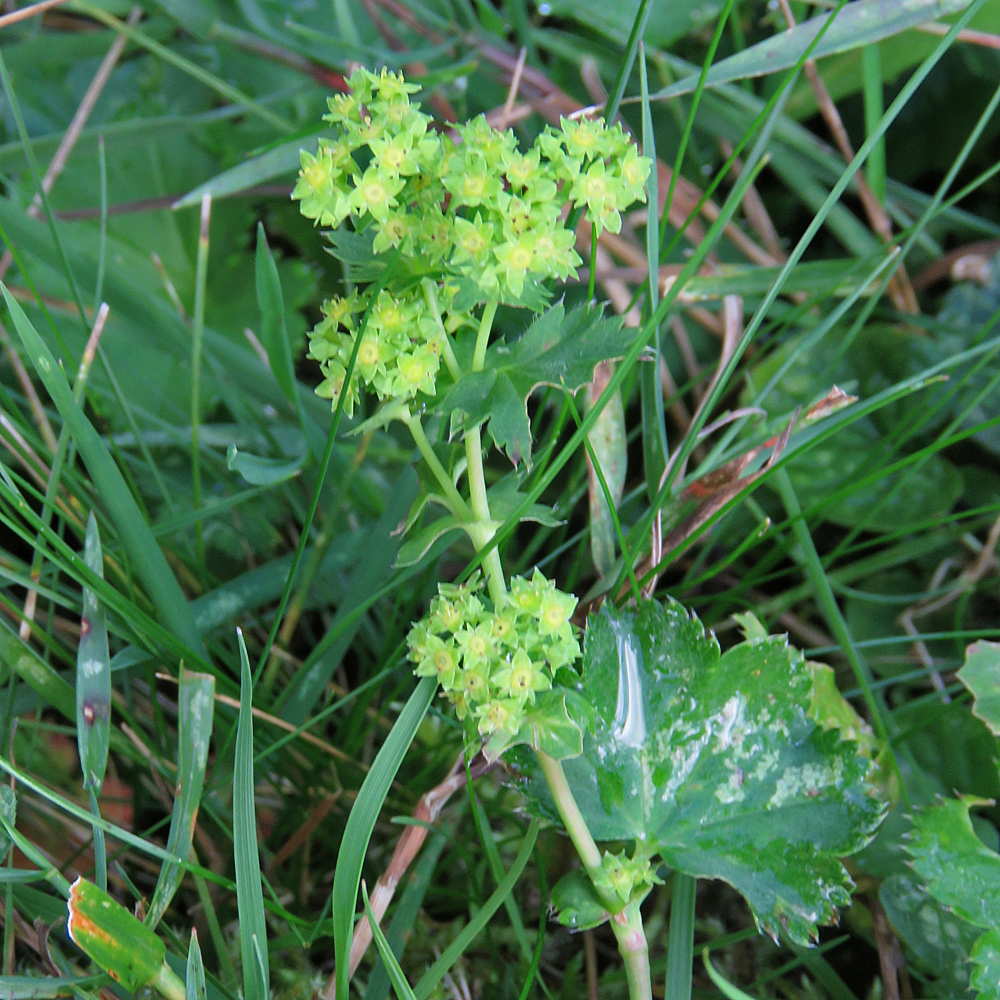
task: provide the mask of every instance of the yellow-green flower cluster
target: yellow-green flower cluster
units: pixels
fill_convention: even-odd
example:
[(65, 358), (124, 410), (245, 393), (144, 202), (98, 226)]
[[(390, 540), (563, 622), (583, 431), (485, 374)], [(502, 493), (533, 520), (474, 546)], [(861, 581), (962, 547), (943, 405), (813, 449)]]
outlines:
[[(602, 119), (561, 120), (559, 128), (548, 127), (526, 153), (519, 150), (513, 131), (493, 129), (482, 115), (455, 129), (455, 140), (431, 129), (432, 121), (409, 98), (419, 88), (385, 69), (377, 74), (360, 68), (350, 76), (348, 93), (330, 99), (327, 119), (336, 129), (336, 138), (320, 140), (316, 155), (302, 151), (300, 176), (292, 195), (304, 215), (324, 227), (337, 228), (349, 218), (357, 230), (371, 229), (375, 254), (396, 250), (417, 265), (409, 270), (434, 275), (447, 288), (449, 276), (471, 280), (485, 297), (508, 301), (520, 298), (527, 282), (574, 277), (581, 260), (575, 250), (575, 235), (565, 225), (569, 205), (578, 206), (599, 229), (620, 230), (622, 210), (637, 200), (645, 200), (644, 186), (650, 167), (618, 125), (609, 128)], [(431, 342), (418, 330), (398, 349), (409, 356), (413, 378), (397, 378), (391, 362), (391, 339), (363, 349), (372, 357), (369, 384), (381, 398), (395, 398), (419, 384), (421, 391), (434, 391), (434, 367), (420, 349)], [(324, 320), (316, 355), (330, 349), (321, 360), (330, 369), (323, 393), (335, 399), (345, 363), (338, 337), (330, 337), (330, 320)], [(367, 303), (363, 293), (356, 303), (359, 313)], [(336, 312), (342, 309), (338, 299), (329, 307)]]
[(414, 626), (408, 635), (409, 657), (418, 676), (435, 676), (461, 720), (470, 719), (483, 737), (501, 731), (514, 735), (522, 726), (527, 708), (534, 703), (537, 693), (550, 689), (557, 670), (574, 662), (580, 655), (580, 647), (570, 620), (578, 599), (560, 591), (536, 569), (531, 579), (513, 578), (507, 602), (500, 608), (489, 608), (477, 595), (479, 581), (461, 586), (439, 584), (439, 595), (432, 601), (429, 617)]
[[(434, 394), (446, 338), (464, 324), (473, 322), (470, 314), (449, 308), (457, 288), (452, 284), (438, 285), (426, 278), (423, 283), (395, 293), (383, 288), (376, 298), (357, 354), (355, 376), (345, 401), (345, 411), (349, 417), (359, 396), (358, 383), (367, 387), (381, 399), (412, 399), (419, 393)], [(367, 304), (356, 291), (347, 296), (325, 300), (322, 306), (323, 318), (309, 333), (309, 357), (319, 362), (324, 378), (316, 392), (336, 404), (342, 391), (350, 358), (357, 338), (358, 317)]]
[(615, 898), (622, 907), (629, 902), (635, 892), (643, 893), (654, 884), (662, 884), (648, 857), (639, 855), (629, 858), (623, 851), (616, 854), (605, 850), (602, 857), (601, 867), (589, 870), (594, 885), (604, 898)]

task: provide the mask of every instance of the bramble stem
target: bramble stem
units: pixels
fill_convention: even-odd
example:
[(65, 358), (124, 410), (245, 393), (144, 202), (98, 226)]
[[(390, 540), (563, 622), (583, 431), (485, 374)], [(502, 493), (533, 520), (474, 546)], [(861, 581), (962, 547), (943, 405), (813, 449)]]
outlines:
[[(615, 934), (625, 967), (631, 1000), (652, 1000), (651, 983), (648, 949), (638, 902), (631, 902), (618, 912), (619, 902), (595, 885), (595, 889), (606, 907), (612, 914), (610, 925)], [(601, 854), (579, 809), (565, 776), (561, 763), (543, 751), (535, 749), (536, 755), (561, 819), (588, 874), (601, 866)]]
[(472, 520), (473, 514), (468, 505), (457, 489), (438, 458), (425, 434), (419, 417), (411, 414), (404, 420), (421, 454), (437, 480), (451, 505), (455, 515), (466, 520)]

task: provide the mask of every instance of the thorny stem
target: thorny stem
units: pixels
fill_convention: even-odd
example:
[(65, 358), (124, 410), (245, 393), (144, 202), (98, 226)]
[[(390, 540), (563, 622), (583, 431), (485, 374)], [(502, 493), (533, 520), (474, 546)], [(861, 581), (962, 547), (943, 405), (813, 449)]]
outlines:
[[(651, 979), (647, 944), (638, 902), (632, 902), (616, 913), (620, 904), (595, 884), (595, 888), (604, 904), (612, 914), (610, 925), (617, 939), (620, 953), (625, 966), (631, 1000), (652, 1000)], [(560, 762), (541, 750), (536, 750), (536, 755), (562, 821), (588, 873), (601, 866), (601, 855), (569, 786)]]

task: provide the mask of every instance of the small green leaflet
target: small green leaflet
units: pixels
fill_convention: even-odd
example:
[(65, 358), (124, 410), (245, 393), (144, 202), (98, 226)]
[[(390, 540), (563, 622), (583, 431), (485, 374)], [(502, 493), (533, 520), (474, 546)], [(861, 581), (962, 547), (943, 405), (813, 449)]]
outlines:
[(982, 640), (967, 646), (964, 666), (958, 671), (957, 677), (974, 696), (973, 713), (985, 723), (995, 735), (1000, 736), (1000, 644)]
[[(646, 601), (635, 611), (605, 609), (589, 618), (585, 640), (582, 693), (597, 712), (581, 756), (563, 762), (566, 777), (591, 832), (598, 841), (641, 841), (674, 869), (694, 876), (724, 879), (745, 895), (760, 928), (775, 937), (783, 931), (796, 943), (807, 943), (817, 935), (817, 924), (835, 921), (838, 907), (849, 904), (851, 881), (838, 858), (858, 851), (871, 839), (885, 811), (870, 781), (873, 763), (835, 728), (824, 728), (807, 713), (814, 679), (805, 659), (780, 636), (748, 640), (722, 654), (715, 638), (678, 604)], [(515, 755), (528, 775), (527, 793), (544, 814), (555, 815), (546, 788), (524, 753)]]
[(567, 312), (560, 302), (540, 316), (514, 345), (495, 344), (487, 354), (485, 370), (463, 376), (447, 394), (440, 405), (442, 413), (459, 410), (465, 413), (470, 425), (489, 421), (488, 430), (498, 447), (505, 451), (515, 466), (523, 459), (530, 467), (531, 435), (526, 403), (531, 394), (539, 385), (548, 385), (574, 392), (592, 380), (594, 367), (598, 362), (623, 356), (634, 339), (635, 331), (623, 329), (619, 319), (604, 318), (600, 310), (578, 306)]
[(959, 799), (947, 800), (921, 809), (914, 817), (912, 835), (905, 848), (912, 860), (913, 869), (923, 882), (929, 896), (964, 920), (986, 931), (975, 943), (970, 954), (973, 965), (972, 984), (979, 991), (979, 1000), (997, 1000), (1000, 964), (1000, 855), (986, 847), (974, 831), (969, 813), (971, 806), (990, 804), (987, 800), (966, 796)]

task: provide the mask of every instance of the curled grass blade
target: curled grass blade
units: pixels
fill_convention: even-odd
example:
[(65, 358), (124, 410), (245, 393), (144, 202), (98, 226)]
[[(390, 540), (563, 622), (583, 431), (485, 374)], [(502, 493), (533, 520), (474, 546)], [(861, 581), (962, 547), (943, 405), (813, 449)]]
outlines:
[[(111, 672), (105, 610), (94, 591), (85, 585), (83, 589), (83, 609), (77, 658), (76, 681), (76, 717), (78, 744), (84, 787), (97, 791), (101, 789), (107, 764), (110, 733), (111, 695)], [(97, 522), (92, 511), (87, 522), (84, 551), (84, 562), (91, 571), (103, 578), (103, 555)]]
[[(180, 857), (187, 857), (191, 850), (199, 805), (203, 789), (214, 711), (215, 680), (213, 676), (189, 671), (182, 666), (178, 696), (179, 717), (177, 782), (167, 846), (169, 852)], [(182, 872), (177, 865), (165, 863), (161, 869), (146, 918), (148, 924), (155, 928), (180, 884)]]

